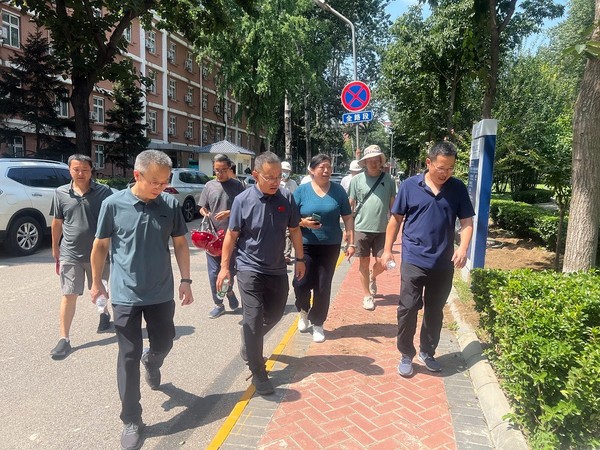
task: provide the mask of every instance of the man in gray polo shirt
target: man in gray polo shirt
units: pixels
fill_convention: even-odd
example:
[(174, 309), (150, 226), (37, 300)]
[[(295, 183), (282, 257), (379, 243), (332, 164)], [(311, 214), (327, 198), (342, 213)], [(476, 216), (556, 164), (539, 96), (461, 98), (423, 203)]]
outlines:
[(263, 336), (274, 327), (282, 317), (288, 297), (289, 283), (284, 253), (286, 230), (289, 230), (296, 257), (295, 274), (298, 280), (304, 276), (305, 270), (301, 232), (299, 228), (300, 215), (292, 194), (286, 189), (280, 189), (279, 184), (282, 178), (282, 171), (280, 159), (273, 152), (265, 152), (256, 157), (253, 175), (257, 182), (235, 198), (230, 213), (228, 230), (224, 240), (220, 270), (217, 280), (217, 288), (220, 289), (225, 278), (230, 279), (230, 260), (237, 241), (237, 268), (238, 284), (243, 305), (242, 356), (246, 360), (253, 375), (253, 383), (258, 394), (265, 395), (275, 392), (268, 378), (263, 357)]
[[(108, 187), (92, 180), (92, 159), (86, 155), (74, 154), (69, 157), (68, 162), (72, 182), (56, 189), (53, 201), (51, 213), (54, 217), (51, 225), (52, 239), (52, 254), (58, 265), (57, 273), (60, 277), (62, 295), (60, 309), (60, 340), (50, 354), (54, 360), (64, 359), (72, 350), (69, 337), (70, 329), (76, 310), (76, 299), (83, 294), (85, 278), (90, 289), (92, 280), (90, 258), (101, 202), (113, 193)], [(107, 307), (101, 315), (97, 331), (99, 333), (110, 331), (110, 316)], [(104, 274), (104, 279), (108, 279), (108, 270)]]
[[(162, 192), (169, 182), (171, 171), (171, 159), (165, 153), (154, 150), (146, 150), (137, 156), (134, 167), (135, 185), (112, 196), (102, 205), (91, 258), (93, 278), (92, 294), (94, 301), (102, 294), (107, 295), (101, 279), (105, 260), (110, 248), (111, 268), (110, 293), (118, 345), (117, 380), (122, 407), (120, 417), (124, 424), (121, 440), (121, 449), (138, 449), (142, 442), (140, 434), (143, 427), (140, 387), (140, 359), (145, 368), (145, 379), (151, 389), (159, 389), (161, 382), (161, 367), (165, 358), (172, 348), (175, 331), (173, 318), (175, 309), (174, 294), (174, 283), (169, 242), (170, 237), (181, 276), (178, 293), (183, 306), (194, 302), (191, 289), (189, 248), (186, 236), (187, 230), (179, 203), (172, 195)], [(143, 352), (142, 317), (145, 319), (149, 342), (149, 350)]]

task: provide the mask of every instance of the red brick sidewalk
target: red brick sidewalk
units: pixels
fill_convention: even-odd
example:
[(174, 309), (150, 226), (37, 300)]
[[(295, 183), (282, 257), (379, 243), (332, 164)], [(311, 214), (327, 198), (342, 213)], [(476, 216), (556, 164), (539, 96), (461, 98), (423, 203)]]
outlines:
[(321, 344), (311, 343), (288, 387), (284, 397), (269, 423), (257, 448), (264, 449), (420, 449), (455, 449), (457, 447), (442, 374), (428, 373), (421, 364), (415, 363), (415, 374), (406, 380), (397, 374), (399, 354), (396, 348), (396, 309), (399, 287), (399, 270), (382, 274), (377, 278), (378, 292), (375, 312), (362, 309), (362, 291), (359, 280), (358, 261), (354, 260), (332, 304), (327, 321), (324, 326), (327, 340)]

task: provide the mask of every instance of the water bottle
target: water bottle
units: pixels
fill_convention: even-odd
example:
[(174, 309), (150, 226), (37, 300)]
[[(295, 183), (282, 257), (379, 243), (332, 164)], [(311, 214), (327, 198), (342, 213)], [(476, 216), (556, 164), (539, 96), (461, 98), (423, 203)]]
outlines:
[(221, 289), (217, 291), (217, 297), (220, 299), (224, 299), (229, 289), (229, 279), (225, 278), (223, 281)]
[[(107, 304), (107, 298), (105, 295), (101, 294), (96, 300), (96, 306), (99, 314), (105, 313), (104, 312), (105, 308)], [(108, 289), (108, 285), (106, 281), (107, 280), (102, 280), (104, 286), (107, 291)]]
[(396, 268), (396, 263), (392, 260), (388, 260), (386, 264), (386, 270), (392, 270)]

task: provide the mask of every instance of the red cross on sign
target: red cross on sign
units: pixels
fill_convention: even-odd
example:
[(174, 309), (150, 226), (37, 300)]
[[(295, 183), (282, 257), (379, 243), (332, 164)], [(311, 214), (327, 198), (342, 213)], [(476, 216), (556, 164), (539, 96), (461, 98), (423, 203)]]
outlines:
[(366, 108), (370, 101), (371, 95), (369, 87), (363, 81), (352, 81), (343, 88), (341, 96), (342, 105), (350, 112), (357, 112)]

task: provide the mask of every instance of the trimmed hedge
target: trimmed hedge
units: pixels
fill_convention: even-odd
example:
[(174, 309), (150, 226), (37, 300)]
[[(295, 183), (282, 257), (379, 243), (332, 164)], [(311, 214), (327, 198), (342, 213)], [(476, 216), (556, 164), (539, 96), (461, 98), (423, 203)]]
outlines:
[(132, 179), (130, 178), (116, 177), (112, 177), (114, 178), (100, 178), (96, 180), (97, 182), (101, 183), (118, 190), (121, 190), (126, 188), (128, 184)]
[(506, 230), (511, 231), (518, 237), (539, 239), (539, 236), (535, 230), (536, 219), (540, 217), (553, 214), (541, 208), (522, 202), (516, 202), (509, 200), (492, 200), (490, 207), (490, 216), (496, 225)]
[(529, 434), (531, 446), (536, 449), (549, 448), (600, 448), (600, 276), (597, 272), (564, 274), (555, 272), (535, 272), (528, 270), (508, 272), (496, 270), (477, 269), (472, 272), (472, 288), (476, 309), (481, 312), (481, 324), (490, 335), (492, 346), (489, 355), (515, 411), (510, 417), (512, 421), (524, 427)]
[(517, 192), (514, 192), (511, 196), (514, 201), (523, 202), (530, 204), (542, 203), (546, 203), (551, 201), (552, 197), (552, 191), (545, 189), (533, 189), (529, 190), (525, 190)]

